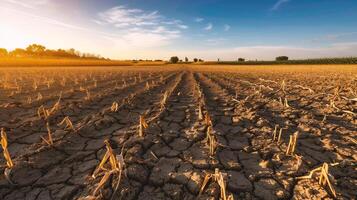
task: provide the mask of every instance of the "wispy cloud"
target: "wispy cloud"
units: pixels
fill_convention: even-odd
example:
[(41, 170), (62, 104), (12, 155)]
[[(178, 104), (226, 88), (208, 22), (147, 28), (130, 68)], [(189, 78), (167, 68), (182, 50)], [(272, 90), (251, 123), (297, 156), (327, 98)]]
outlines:
[(198, 17), (193, 20), (196, 22), (200, 22), (204, 21), (204, 18), (202, 18)]
[(124, 6), (116, 6), (104, 12), (100, 13), (99, 14), (99, 18), (98, 22), (110, 24), (115, 26), (116, 27), (140, 26), (151, 25), (157, 25), (159, 22), (160, 18), (162, 18), (158, 13), (158, 11), (146, 12), (140, 9), (131, 9), (127, 8)]
[(85, 31), (91, 31), (91, 29), (90, 29), (72, 24), (65, 22), (52, 18), (41, 16), (27, 12), (22, 11), (10, 8), (3, 8), (5, 9), (12, 12), (22, 16), (27, 17), (35, 21), (39, 21), (42, 23), (54, 25), (65, 28), (69, 29), (73, 29)]
[(278, 0), (271, 9), (273, 11), (278, 10), (282, 5), (291, 1), (292, 0)]
[(208, 31), (212, 30), (213, 26), (212, 23), (208, 23), (206, 27), (203, 29)]
[(23, 2), (25, 1), (15, 0), (4, 0), (5, 2), (19, 6), (21, 6), (27, 8), (31, 8), (31, 9), (48, 4), (51, 1), (49, 0), (34, 0)]
[(184, 24), (183, 23), (181, 20), (174, 19), (176, 20), (171, 20), (163, 21), (162, 23), (166, 25), (173, 25), (181, 29), (188, 29), (188, 26)]
[(224, 31), (229, 31), (231, 27), (230, 25), (226, 24), (224, 26)]
[(222, 44), (223, 42), (228, 41), (224, 38), (211, 38), (206, 40), (206, 45), (214, 46)]
[(118, 44), (122, 45), (140, 47), (145, 47), (167, 45), (174, 39), (181, 37), (181, 30), (188, 29), (188, 26), (184, 24), (181, 20), (173, 19), (168, 19), (164, 16), (160, 15), (158, 11), (147, 11), (135, 8), (129, 8), (125, 6), (116, 6), (98, 14), (98, 18), (93, 20), (96, 23), (102, 25), (110, 26), (116, 29), (120, 33), (115, 36), (105, 37), (114, 41)]
[(344, 32), (346, 33), (342, 33), (330, 34), (326, 35), (312, 39), (311, 42), (334, 42), (348, 39), (353, 38), (356, 36), (357, 36), (357, 32)]

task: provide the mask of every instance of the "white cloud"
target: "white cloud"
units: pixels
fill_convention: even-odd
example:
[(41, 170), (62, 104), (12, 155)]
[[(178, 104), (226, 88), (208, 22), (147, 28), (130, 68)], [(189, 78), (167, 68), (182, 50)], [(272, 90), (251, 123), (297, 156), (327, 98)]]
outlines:
[(229, 31), (231, 27), (230, 25), (226, 24), (224, 26), (224, 31)]
[(188, 26), (186, 25), (177, 25), (178, 28), (183, 29), (188, 29)]
[(140, 9), (131, 9), (127, 8), (124, 6), (116, 6), (104, 12), (98, 14), (99, 18), (97, 21), (104, 23), (113, 25), (116, 27), (138, 26), (153, 25), (155, 25), (159, 23), (160, 18), (162, 18), (158, 13), (158, 11), (146, 12)]
[(204, 21), (204, 18), (202, 18), (198, 17), (193, 20), (196, 22), (200, 22)]
[(203, 29), (208, 31), (212, 30), (213, 26), (212, 23), (208, 23), (206, 27)]
[(174, 25), (179, 28), (182, 29), (188, 29), (188, 26), (184, 24), (183, 23), (181, 20), (171, 20), (167, 21), (163, 21), (162, 24), (170, 25)]
[(271, 9), (273, 11), (278, 10), (281, 6), (282, 5), (285, 3), (287, 3), (291, 0), (278, 0)]
[(116, 34), (104, 35), (105, 38), (111, 40), (120, 47), (131, 48), (135, 47), (137, 48), (144, 47), (142, 48), (156, 47), (170, 44), (173, 40), (181, 37), (181, 30), (188, 29), (188, 26), (184, 24), (181, 20), (173, 19), (168, 19), (164, 16), (160, 15), (158, 11), (146, 11), (134, 8), (128, 8), (125, 6), (116, 6), (98, 14), (98, 18), (93, 20), (96, 24), (107, 26), (114, 27)]

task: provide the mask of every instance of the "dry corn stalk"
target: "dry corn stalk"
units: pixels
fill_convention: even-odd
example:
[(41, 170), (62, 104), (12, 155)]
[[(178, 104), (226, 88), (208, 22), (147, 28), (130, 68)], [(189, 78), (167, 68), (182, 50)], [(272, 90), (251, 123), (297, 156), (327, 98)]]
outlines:
[(217, 141), (215, 136), (212, 132), (212, 129), (210, 125), (207, 129), (206, 136), (207, 134), (207, 141), (209, 148), (209, 154), (210, 156), (214, 156), (216, 148), (217, 148)]
[(111, 112), (117, 112), (119, 108), (119, 104), (117, 102), (113, 102), (111, 108)]
[(329, 177), (331, 177), (333, 176), (329, 174), (329, 168), (327, 163), (323, 163), (323, 165), (322, 166), (312, 170), (313, 171), (310, 171), (309, 175), (304, 176), (300, 177), (297, 177), (297, 179), (309, 179), (313, 178), (313, 174), (316, 172), (318, 172), (320, 173), (319, 178), (319, 184), (322, 186), (326, 186), (326, 182), (327, 183), (330, 190), (330, 191), (334, 197), (336, 197), (336, 193), (330, 181)]
[(33, 89), (36, 91), (38, 87), (37, 83), (34, 81), (33, 84)]
[(85, 89), (86, 95), (85, 100), (90, 100), (91, 96), (89, 90), (87, 89)]
[(5, 131), (4, 128), (1, 128), (1, 145), (3, 149), (3, 154), (6, 161), (7, 166), (10, 170), (14, 165), (12, 161), (11, 157), (7, 148), (8, 144), (7, 136)]
[[(124, 160), (123, 157), (123, 148), (121, 154), (118, 156), (115, 155), (112, 148), (111, 147), (108, 140), (104, 141), (107, 150), (99, 165), (93, 173), (92, 176), (93, 178), (97, 178), (96, 177), (100, 171), (104, 171), (104, 175), (101, 180), (98, 184), (92, 195), (95, 197), (98, 192), (104, 185), (108, 180), (112, 174), (118, 174), (118, 180), (117, 185), (113, 194), (112, 196), (112, 200), (113, 198), (117, 189), (118, 189), (120, 183), (122, 172), (125, 166)], [(104, 165), (109, 161), (110, 168), (108, 170)]]
[(46, 109), (45, 108), (42, 104), (38, 109), (37, 112), (39, 118), (41, 118), (43, 115), (44, 119), (47, 119), (50, 115), (49, 111)]
[(275, 125), (275, 128), (273, 134), (273, 141), (275, 141), (277, 136), (276, 133), (277, 135), (277, 131), (278, 125)]
[(284, 107), (289, 108), (291, 106), (289, 106), (287, 98), (285, 98), (284, 103)]
[(281, 84), (281, 89), (285, 94), (285, 90), (286, 84), (284, 79)]
[(160, 109), (160, 110), (164, 110), (163, 109), (165, 106), (165, 104), (168, 98), (168, 92), (166, 91), (163, 96), (163, 98), (160, 103), (161, 108)]
[(139, 124), (139, 136), (142, 137), (144, 136), (144, 129), (148, 128), (148, 125), (145, 120), (144, 116), (140, 115)]
[(79, 91), (84, 92), (85, 92), (86, 89), (81, 86), (79, 87)]
[(110, 170), (108, 168), (107, 170), (104, 166), (108, 160), (109, 158), (110, 167), (111, 165), (111, 170), (119, 168), (118, 165), (118, 163), (111, 147), (108, 140), (105, 140), (104, 142), (106, 146), (107, 151), (106, 152), (100, 163), (96, 169), (93, 173), (92, 176), (94, 178), (96, 178), (97, 175), (101, 170), (108, 171)]
[(215, 168), (215, 173), (210, 173), (206, 174), (206, 175), (203, 182), (198, 196), (200, 196), (203, 192), (206, 186), (211, 179), (217, 183), (219, 185), (220, 189), (220, 199), (225, 200), (233, 199), (232, 198), (231, 194), (230, 196), (229, 194), (227, 198), (226, 185), (226, 184), (224, 180), (223, 174), (220, 172), (218, 168)]
[(52, 134), (49, 126), (49, 124), (47, 121), (46, 126), (48, 134), (48, 139), (45, 139), (45, 138), (41, 136), (42, 140), (50, 146), (54, 145), (53, 144)]
[(61, 86), (65, 87), (66, 83), (66, 80), (64, 76), (60, 82)]
[(146, 89), (149, 90), (150, 88), (149, 82), (146, 82)]
[(41, 93), (39, 92), (38, 91), (37, 100), (38, 101), (42, 100), (43, 97)]
[(286, 155), (293, 155), (295, 150), (297, 140), (298, 134), (298, 132), (295, 132), (291, 137), (290, 135), (289, 143), (287, 148)]
[(67, 115), (58, 125), (58, 126), (62, 126), (63, 124), (67, 125), (65, 127), (65, 131), (66, 129), (70, 129), (74, 131), (75, 131), (73, 124)]
[(29, 96), (27, 99), (27, 104), (31, 104), (32, 102), (32, 98)]
[(198, 108), (198, 119), (201, 120), (203, 119), (202, 107), (202, 103), (200, 101)]
[(278, 138), (277, 143), (280, 143), (282, 132), (282, 130), (284, 129), (280, 128)]
[(61, 91), (59, 98), (55, 104), (54, 105), (49, 112), (49, 115), (58, 110), (60, 106), (60, 102), (62, 97), (62, 93)]
[(208, 113), (207, 111), (205, 114), (205, 122), (206, 126), (209, 126), (207, 127), (212, 126), (213, 126), (211, 119), (211, 118)]

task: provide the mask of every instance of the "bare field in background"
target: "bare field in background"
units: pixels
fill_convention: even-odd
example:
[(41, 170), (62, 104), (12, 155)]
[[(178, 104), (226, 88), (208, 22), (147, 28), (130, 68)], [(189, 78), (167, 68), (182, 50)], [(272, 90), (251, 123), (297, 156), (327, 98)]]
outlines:
[[(5, 200), (24, 199), (195, 199), (320, 199), (354, 199), (357, 195), (356, 163), (357, 159), (357, 65), (268, 66), (182, 65), (178, 64), (161, 66), (77, 67), (32, 67), (0, 68), (0, 127), (2, 131), (2, 144), (0, 160), (0, 198)], [(3, 156), (8, 152), (10, 159)]]
[(89, 66), (131, 66), (138, 65), (151, 66), (162, 65), (166, 63), (162, 61), (121, 61), (111, 60), (89, 59), (71, 59), (63, 58), (65, 59), (47, 58), (49, 59), (41, 58), (0, 58), (0, 67), (40, 67), (53, 66), (57, 67), (62, 66), (80, 66), (84, 67)]

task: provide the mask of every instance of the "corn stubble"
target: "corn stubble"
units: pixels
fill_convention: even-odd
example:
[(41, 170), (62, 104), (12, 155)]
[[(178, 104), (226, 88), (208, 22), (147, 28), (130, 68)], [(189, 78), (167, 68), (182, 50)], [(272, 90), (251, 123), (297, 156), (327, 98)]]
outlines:
[(144, 137), (144, 131), (147, 127), (148, 129), (148, 125), (146, 121), (144, 116), (142, 115), (140, 115), (139, 120), (139, 137)]
[(330, 177), (334, 177), (330, 174), (329, 173), (329, 166), (327, 163), (323, 163), (323, 165), (322, 166), (312, 170), (309, 174), (305, 176), (299, 177), (296, 179), (313, 179), (313, 177), (315, 173), (319, 173), (318, 180), (320, 185), (324, 187), (327, 185), (329, 190), (334, 197), (336, 197), (336, 192), (331, 183), (330, 178)]
[(117, 184), (115, 187), (114, 194), (113, 192), (111, 200), (112, 199), (114, 198), (115, 194), (119, 187), (123, 171), (125, 167), (125, 164), (123, 156), (123, 147), (120, 155), (115, 155), (113, 150), (108, 140), (104, 141), (106, 148), (106, 152), (102, 159), (100, 163), (93, 173), (91, 178), (96, 179), (101, 172), (102, 172), (103, 176), (102, 178), (93, 192), (91, 196), (87, 197), (88, 198), (93, 198), (95, 199), (98, 195), (98, 193), (109, 180), (110, 176), (117, 176)]
[(76, 131), (74, 127), (72, 122), (71, 121), (67, 115), (58, 125), (59, 126), (65, 125), (64, 130), (69, 130)]
[(14, 165), (9, 152), (7, 146), (8, 148), (8, 142), (7, 135), (3, 127), (1, 130), (1, 145), (3, 150), (3, 154), (6, 161), (6, 164), (9, 169), (11, 169)]
[(216, 168), (214, 173), (207, 173), (204, 179), (200, 189), (198, 197), (200, 197), (204, 191), (205, 188), (209, 182), (211, 180), (215, 182), (219, 185), (220, 189), (220, 199), (223, 200), (233, 200), (233, 195), (227, 195), (226, 186), (222, 171), (221, 173), (218, 168)]

